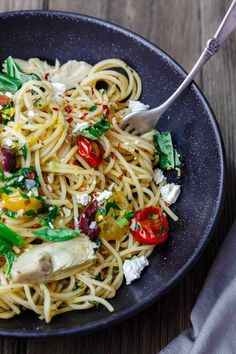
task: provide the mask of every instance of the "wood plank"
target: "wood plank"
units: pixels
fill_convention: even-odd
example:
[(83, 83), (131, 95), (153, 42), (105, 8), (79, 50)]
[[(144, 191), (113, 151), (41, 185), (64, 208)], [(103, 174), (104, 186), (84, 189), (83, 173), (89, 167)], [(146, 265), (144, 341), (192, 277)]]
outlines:
[(19, 10), (36, 9), (42, 9), (44, 1), (42, 0), (1, 0), (0, 5), (0, 12), (13, 11)]
[(68, 3), (63, 0), (49, 0), (49, 9), (52, 10), (58, 10), (76, 12), (105, 19), (107, 18), (107, 13), (109, 4), (109, 0), (85, 0), (87, 1), (79, 0), (72, 0)]

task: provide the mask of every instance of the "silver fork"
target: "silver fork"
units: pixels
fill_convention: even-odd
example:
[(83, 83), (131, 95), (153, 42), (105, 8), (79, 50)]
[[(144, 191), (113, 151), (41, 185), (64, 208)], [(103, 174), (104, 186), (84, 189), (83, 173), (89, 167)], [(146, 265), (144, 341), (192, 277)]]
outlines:
[(174, 102), (179, 96), (189, 85), (193, 80), (197, 73), (198, 74), (207, 61), (217, 52), (222, 44), (225, 40), (231, 33), (236, 27), (236, 0), (234, 0), (231, 5), (219, 27), (214, 36), (209, 41), (208, 39), (207, 45), (189, 74), (188, 75), (176, 91), (162, 104), (159, 107), (143, 111), (134, 112), (127, 115), (122, 121), (119, 125), (121, 128), (130, 133), (136, 135), (141, 135), (150, 131), (155, 128), (157, 123), (161, 116)]

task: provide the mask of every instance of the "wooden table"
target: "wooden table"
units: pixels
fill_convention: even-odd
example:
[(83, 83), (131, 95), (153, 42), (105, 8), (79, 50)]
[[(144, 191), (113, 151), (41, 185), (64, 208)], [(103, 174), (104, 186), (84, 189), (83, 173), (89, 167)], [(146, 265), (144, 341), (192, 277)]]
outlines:
[[(153, 354), (157, 352), (183, 330), (190, 325), (189, 317), (191, 309), (200, 291), (214, 257), (236, 215), (236, 190), (235, 186), (236, 164), (236, 105), (235, 93), (236, 89), (236, 34), (233, 34), (215, 58), (204, 68), (203, 72), (197, 79), (215, 112), (224, 138), (228, 165), (227, 194), (222, 216), (214, 236), (204, 253), (189, 273), (172, 291), (150, 308), (131, 319), (104, 331), (82, 337), (64, 338), (59, 338), (45, 342), (32, 340), (26, 341), (21, 341), (13, 339), (0, 339), (0, 353), (5, 354), (48, 354), (127, 354)], [(23, 9), (43, 9), (72, 11), (107, 19), (130, 29), (149, 39), (163, 49), (179, 62), (188, 71), (203, 48), (207, 39), (213, 34), (232, 0), (0, 0), (0, 12)]]

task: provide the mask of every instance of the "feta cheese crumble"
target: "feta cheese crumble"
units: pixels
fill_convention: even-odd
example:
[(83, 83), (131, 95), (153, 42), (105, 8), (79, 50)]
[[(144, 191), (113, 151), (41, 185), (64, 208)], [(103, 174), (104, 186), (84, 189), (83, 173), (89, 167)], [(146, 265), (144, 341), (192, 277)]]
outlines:
[(56, 83), (52, 83), (53, 89), (54, 87), (55, 98), (61, 98), (61, 97), (65, 91), (66, 89), (66, 87), (64, 83), (54, 82)]
[(123, 263), (123, 268), (126, 281), (126, 285), (130, 285), (131, 283), (132, 282), (137, 279), (140, 278), (141, 273), (144, 268), (149, 265), (149, 261), (148, 260), (145, 256), (140, 256), (142, 257), (132, 259), (130, 260), (125, 260), (124, 265)]
[(107, 190), (103, 190), (105, 191), (95, 193), (94, 195), (93, 193), (93, 198), (97, 200), (98, 202), (99, 203), (106, 199), (109, 199), (112, 194), (112, 191)]
[(77, 203), (82, 205), (85, 206), (92, 200), (91, 196), (89, 194), (83, 193), (84, 194), (80, 194), (76, 195), (76, 199)]
[(75, 128), (72, 132), (73, 135), (75, 135), (79, 133), (81, 131), (90, 127), (90, 124), (87, 122), (78, 122)]
[(135, 101), (131, 100), (130, 99), (128, 107), (131, 111), (132, 112), (137, 112), (146, 110), (150, 108), (150, 106), (148, 105), (146, 105), (139, 101)]
[(153, 181), (154, 179), (154, 181), (157, 185), (161, 183), (165, 178), (164, 173), (163, 175), (163, 171), (158, 168), (154, 170)]
[(90, 229), (95, 229), (97, 224), (96, 225), (96, 221), (94, 221), (90, 223), (89, 228)]
[(161, 188), (160, 190), (162, 198), (166, 203), (171, 204), (175, 203), (179, 196), (180, 192), (180, 190), (181, 186), (173, 183), (169, 184), (167, 184), (162, 187)]

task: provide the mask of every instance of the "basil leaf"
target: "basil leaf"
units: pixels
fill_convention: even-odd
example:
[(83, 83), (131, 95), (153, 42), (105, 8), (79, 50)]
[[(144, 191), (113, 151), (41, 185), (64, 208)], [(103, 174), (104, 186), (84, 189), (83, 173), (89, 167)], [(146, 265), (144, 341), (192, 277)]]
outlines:
[[(49, 212), (48, 216), (44, 218), (44, 219), (40, 221), (40, 225), (44, 226), (48, 226), (52, 228), (51, 226), (53, 222), (54, 222), (56, 218), (59, 214), (60, 210), (59, 207), (55, 206), (51, 206), (49, 207), (45, 207), (47, 208), (47, 212)], [(45, 213), (45, 209), (44, 207), (44, 211)]]
[(11, 277), (10, 276), (11, 271), (13, 263), (15, 259), (15, 257), (16, 257), (14, 252), (10, 249), (9, 251), (4, 254), (5, 258), (6, 258), (6, 262), (4, 266), (4, 271), (7, 278)]
[(48, 241), (57, 242), (66, 241), (74, 238), (79, 236), (80, 235), (80, 231), (74, 230), (67, 228), (65, 228), (57, 230), (49, 228), (44, 228), (33, 232), (33, 234), (34, 234), (40, 238), (41, 238)]
[(96, 109), (97, 108), (96, 105), (94, 105), (89, 108), (89, 112), (94, 112)]
[(38, 215), (34, 210), (29, 210), (25, 212), (25, 215), (29, 216), (34, 217)]
[(28, 159), (27, 158), (27, 151), (26, 144), (24, 144), (21, 148), (21, 149), (23, 156), (24, 160)]
[(12, 245), (12, 243), (11, 242), (4, 239), (0, 238), (0, 256), (4, 256), (10, 249), (11, 251)]
[(110, 202), (106, 202), (105, 206), (101, 207), (98, 207), (98, 210), (101, 215), (106, 215), (104, 216), (108, 215), (109, 212), (111, 208), (117, 210), (121, 210), (121, 208), (117, 205), (118, 204), (114, 201)]
[(129, 222), (127, 218), (125, 217), (121, 218), (123, 219), (117, 220), (117, 224), (120, 225), (118, 226), (122, 228), (130, 224), (129, 223)]
[(39, 78), (37, 75), (33, 74), (25, 74), (20, 67), (16, 63), (10, 55), (5, 61), (6, 67), (6, 74), (14, 78), (19, 80), (21, 86), (26, 82), (32, 80), (39, 80)]
[[(33, 187), (37, 187), (37, 189), (40, 185), (39, 180), (34, 167), (30, 167), (28, 168), (24, 168), (20, 169), (11, 176), (5, 179), (3, 186), (0, 189), (0, 193), (11, 194), (11, 190), (9, 189), (10, 187), (17, 188), (24, 190), (25, 189), (29, 190), (33, 188)], [(32, 174), (34, 175), (34, 179), (28, 178), (32, 176), (30, 175)]]
[(0, 216), (5, 215), (13, 219), (18, 219), (18, 217), (17, 213), (10, 210), (6, 208), (0, 208)]
[(129, 212), (127, 212), (124, 217), (127, 219), (132, 219), (134, 216), (135, 212), (133, 211)]
[(11, 242), (12, 244), (17, 246), (21, 246), (23, 243), (24, 242), (22, 237), (18, 234), (9, 228), (1, 222), (0, 223), (0, 239)]
[(18, 91), (18, 89), (22, 86), (20, 81), (17, 79), (6, 74), (2, 73), (0, 73), (0, 92), (14, 92)]
[(161, 169), (164, 170), (174, 169), (176, 167), (180, 166), (181, 163), (179, 159), (179, 156), (176, 149), (174, 149), (172, 141), (171, 135), (169, 132), (165, 132), (161, 133), (157, 131), (154, 135), (154, 142), (155, 148), (160, 158), (159, 163)]
[(4, 181), (5, 177), (5, 176), (4, 172), (2, 168), (0, 168), (0, 182)]
[(100, 121), (94, 124), (88, 128), (80, 131), (76, 134), (84, 136), (86, 138), (90, 139), (95, 140), (104, 135), (107, 133), (110, 127), (110, 123), (107, 121), (105, 116), (103, 116), (100, 120)]

